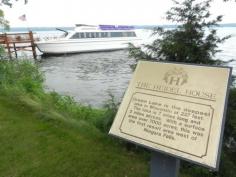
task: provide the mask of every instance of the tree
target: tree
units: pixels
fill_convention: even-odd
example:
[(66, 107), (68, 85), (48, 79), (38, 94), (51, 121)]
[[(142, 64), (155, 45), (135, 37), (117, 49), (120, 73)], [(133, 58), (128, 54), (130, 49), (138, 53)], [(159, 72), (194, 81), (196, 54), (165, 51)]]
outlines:
[[(211, 0), (206, 0), (201, 2), (194, 0), (185, 0), (181, 3), (174, 0), (175, 7), (172, 7), (167, 13), (166, 19), (178, 24), (176, 28), (167, 30), (159, 27), (154, 29), (154, 35), (156, 35), (156, 39), (149, 45), (145, 45), (141, 48), (136, 48), (133, 46), (130, 48), (129, 55), (137, 60), (142, 59), (156, 61), (167, 61), (202, 64), (215, 65), (225, 64), (226, 62), (215, 58), (215, 54), (220, 51), (217, 46), (222, 43), (231, 36), (230, 35), (222, 38), (218, 37), (216, 29), (218, 22), (222, 22), (222, 16), (217, 16), (214, 20), (210, 19), (211, 15), (209, 11)], [(198, 167), (194, 167), (187, 163), (183, 163), (183, 167), (181, 171), (191, 177), (235, 177), (236, 171), (236, 89), (233, 85), (230, 92), (226, 122), (223, 147), (222, 158), (219, 172), (211, 172), (206, 169)]]
[[(0, 28), (4, 28), (2, 29), (7, 30), (9, 29), (9, 23), (4, 17), (4, 13), (0, 8)], [(4, 53), (5, 53), (5, 50), (3, 46), (1, 44), (0, 46), (0, 58), (2, 58)]]
[(176, 1), (174, 1), (176, 6), (171, 8), (167, 13), (167, 20), (180, 24), (174, 29), (166, 30), (160, 27), (154, 29), (153, 35), (158, 35), (157, 39), (153, 41), (152, 45), (144, 45), (144, 51), (140, 48), (131, 47), (129, 52), (131, 56), (137, 59), (141, 58), (151, 60), (164, 61), (162, 60), (170, 61), (190, 63), (209, 64), (221, 64), (224, 62), (214, 58), (216, 53), (221, 51), (217, 49), (219, 44), (223, 42), (231, 36), (228, 36), (221, 38), (217, 36), (215, 27), (218, 26), (218, 22), (222, 22), (222, 16), (218, 16), (213, 20), (208, 20), (211, 15), (209, 11), (210, 4), (213, 0), (208, 0), (198, 3), (194, 0), (184, 0), (183, 4)]
[[(9, 21), (5, 19), (3, 10), (1, 8), (0, 11), (0, 28), (3, 28), (5, 30), (9, 30), (10, 26), (9, 25)], [(11, 7), (12, 7), (13, 3), (11, 0), (1, 0), (0, 4), (1, 6), (4, 5)], [(0, 45), (0, 58), (1, 58), (4, 52), (5, 51), (3, 46)], [(29, 0), (24, 0), (25, 5), (28, 1)], [(18, 0), (14, 0), (16, 1)]]
[[(9, 21), (7, 21), (4, 17), (4, 13), (2, 9), (0, 9), (0, 27), (3, 27), (5, 29), (9, 29)], [(1, 5), (6, 5), (10, 7), (12, 7), (13, 3), (11, 0), (1, 0), (0, 6)], [(28, 1), (29, 0), (24, 0), (25, 5)], [(18, 0), (14, 0), (16, 1)]]
[[(12, 3), (12, 0), (1, 0), (0, 6), (1, 4), (6, 5), (10, 7), (14, 6), (13, 5), (13, 2), (16, 1), (17, 1), (19, 0), (13, 0), (13, 1)], [(27, 4), (28, 0), (24, 0), (24, 3)]]
[(4, 17), (4, 13), (0, 8), (0, 27), (2, 27), (7, 30), (8, 28), (9, 30), (9, 21), (7, 21)]

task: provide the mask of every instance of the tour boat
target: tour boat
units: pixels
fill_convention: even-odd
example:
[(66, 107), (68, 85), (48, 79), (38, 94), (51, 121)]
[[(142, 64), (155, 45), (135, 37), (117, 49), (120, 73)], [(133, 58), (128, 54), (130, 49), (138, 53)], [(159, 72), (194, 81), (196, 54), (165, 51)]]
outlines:
[(79, 24), (75, 28), (74, 30), (69, 32), (65, 31), (65, 36), (58, 39), (56, 39), (36, 42), (36, 45), (40, 51), (44, 54), (57, 54), (72, 53), (87, 52), (102, 51), (106, 51), (122, 49), (128, 48), (130, 42), (135, 46), (139, 46), (142, 42), (142, 39), (137, 36), (135, 29), (131, 26), (126, 26), (104, 25), (100, 25), (96, 26)]

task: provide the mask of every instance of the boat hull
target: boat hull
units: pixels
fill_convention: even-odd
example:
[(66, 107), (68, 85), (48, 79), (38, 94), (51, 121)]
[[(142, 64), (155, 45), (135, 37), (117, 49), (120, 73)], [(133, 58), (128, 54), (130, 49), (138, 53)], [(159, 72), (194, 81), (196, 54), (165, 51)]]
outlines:
[(140, 39), (126, 39), (128, 40), (123, 39), (121, 40), (112, 40), (114, 41), (106, 40), (83, 40), (65, 41), (67, 40), (55, 41), (37, 42), (36, 44), (39, 50), (44, 54), (59, 54), (72, 53), (89, 52), (104, 51), (108, 51), (124, 49), (128, 48), (130, 46), (127, 44), (131, 43), (135, 45), (135, 46), (139, 46), (140, 45), (142, 40)]

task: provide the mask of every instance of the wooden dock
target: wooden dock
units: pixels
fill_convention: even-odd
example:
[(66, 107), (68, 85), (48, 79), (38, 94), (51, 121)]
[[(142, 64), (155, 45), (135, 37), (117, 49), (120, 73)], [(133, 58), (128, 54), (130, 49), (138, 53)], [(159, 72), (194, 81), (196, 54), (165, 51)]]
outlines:
[(33, 55), (34, 60), (35, 59), (37, 58), (35, 41), (32, 31), (27, 32), (29, 33), (8, 33), (0, 34), (0, 45), (3, 45), (10, 59), (14, 58), (13, 57), (13, 53), (15, 54), (15, 58), (18, 58), (18, 56), (17, 52), (21, 50), (26, 51), (31, 51)]

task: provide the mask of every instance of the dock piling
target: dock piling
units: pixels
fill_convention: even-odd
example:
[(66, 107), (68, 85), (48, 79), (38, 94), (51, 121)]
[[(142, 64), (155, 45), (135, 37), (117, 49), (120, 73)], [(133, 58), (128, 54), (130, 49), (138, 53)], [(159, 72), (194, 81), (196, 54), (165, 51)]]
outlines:
[(31, 31), (30, 31), (26, 33), (8, 33), (0, 34), (0, 44), (4, 46), (8, 54), (9, 59), (12, 59), (12, 53), (15, 53), (15, 57), (18, 58), (18, 56), (17, 51), (22, 50), (28, 51), (32, 51), (33, 57), (35, 59), (37, 59), (37, 55), (36, 50), (35, 40), (33, 36), (33, 32)]

